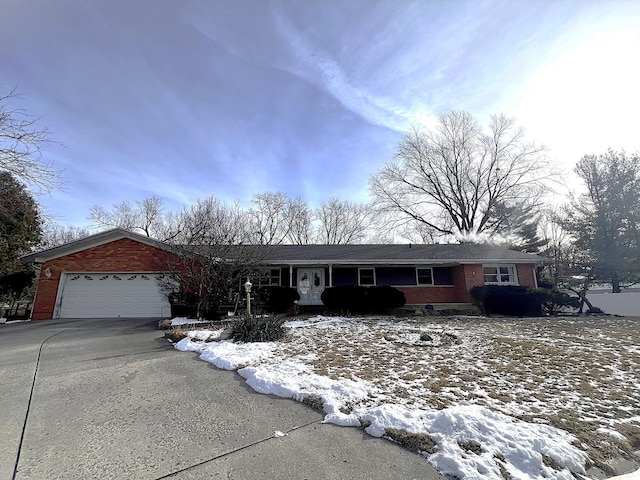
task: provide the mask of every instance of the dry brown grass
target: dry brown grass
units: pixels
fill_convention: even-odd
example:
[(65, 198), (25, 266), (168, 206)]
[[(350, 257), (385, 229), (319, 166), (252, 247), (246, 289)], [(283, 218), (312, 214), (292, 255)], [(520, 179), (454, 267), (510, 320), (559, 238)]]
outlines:
[(317, 411), (322, 412), (324, 411), (324, 403), (321, 397), (310, 395), (306, 397), (305, 397), (302, 402), (303, 403), (308, 406)]
[(384, 437), (389, 439), (410, 450), (418, 453), (425, 452), (431, 454), (437, 452), (437, 444), (430, 436), (425, 434), (411, 433), (401, 429), (387, 428), (384, 433)]
[[(444, 319), (430, 317), (426, 320), (354, 319), (333, 324), (329, 327), (301, 329), (285, 347), (288, 355), (314, 353), (312, 364), (315, 373), (335, 379), (358, 379), (370, 382), (378, 390), (378, 396), (392, 402), (427, 409), (448, 407), (463, 401), (470, 401), (521, 419), (548, 423), (574, 434), (597, 465), (611, 456), (629, 455), (640, 446), (640, 349), (637, 344), (640, 319), (607, 317), (520, 319), (491, 319), (479, 317), (451, 317)], [(602, 426), (626, 436), (625, 440), (596, 431)]]

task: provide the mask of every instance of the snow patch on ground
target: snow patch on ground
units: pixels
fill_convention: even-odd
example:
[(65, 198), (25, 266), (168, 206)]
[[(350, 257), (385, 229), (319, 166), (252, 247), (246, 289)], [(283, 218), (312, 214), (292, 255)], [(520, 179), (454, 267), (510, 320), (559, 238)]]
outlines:
[(171, 320), (171, 326), (192, 325), (204, 324), (208, 324), (211, 322), (194, 319), (190, 319), (183, 317), (176, 317)]
[[(198, 352), (202, 359), (224, 369), (236, 370), (255, 391), (301, 401), (310, 396), (322, 399), (325, 422), (351, 426), (365, 426), (368, 435), (383, 437), (388, 428), (429, 436), (437, 446), (436, 453), (422, 453), (441, 472), (463, 479), (503, 479), (505, 473), (516, 479), (575, 479), (573, 473), (584, 474), (587, 455), (576, 446), (576, 437), (551, 425), (544, 415), (559, 412), (562, 405), (557, 398), (544, 396), (553, 381), (556, 392), (565, 395), (574, 405), (585, 399), (572, 389), (573, 377), (549, 378), (540, 376), (530, 364), (527, 348), (541, 356), (537, 360), (547, 372), (550, 365), (544, 365), (545, 349), (557, 357), (559, 351), (572, 351), (569, 360), (581, 352), (574, 325), (569, 321), (567, 338), (546, 337), (540, 347), (528, 345), (542, 335), (540, 328), (533, 325), (531, 336), (517, 328), (511, 331), (502, 324), (490, 335), (481, 328), (475, 332), (478, 338), (466, 338), (464, 322), (480, 323), (478, 318), (462, 319), (463, 325), (452, 323), (446, 326), (422, 324), (417, 328), (411, 324), (381, 319), (354, 319), (319, 316), (306, 320), (288, 322), (290, 341), (243, 344), (230, 341), (202, 341), (218, 337), (221, 331), (193, 331), (174, 346), (179, 350)], [(435, 365), (443, 365), (465, 379), (463, 383), (448, 382), (439, 386), (442, 370), (431, 370)], [(499, 351), (519, 353), (521, 362), (515, 370), (509, 357), (501, 358), (494, 353), (482, 355), (490, 344)], [(607, 367), (601, 367), (603, 377), (613, 379), (623, 374), (617, 361)], [(590, 331), (586, 337), (589, 343), (595, 334), (603, 345), (609, 341), (600, 332)], [(445, 334), (460, 338), (463, 345), (442, 343)], [(611, 428), (601, 427), (598, 431), (619, 439), (622, 435)], [(628, 422), (637, 419), (638, 408), (630, 407)], [(594, 422), (599, 418), (585, 414), (585, 421)], [(598, 387), (597, 375), (592, 375), (592, 388)], [(558, 367), (570, 372), (571, 362)], [(422, 333), (426, 333), (433, 339), (425, 341)]]

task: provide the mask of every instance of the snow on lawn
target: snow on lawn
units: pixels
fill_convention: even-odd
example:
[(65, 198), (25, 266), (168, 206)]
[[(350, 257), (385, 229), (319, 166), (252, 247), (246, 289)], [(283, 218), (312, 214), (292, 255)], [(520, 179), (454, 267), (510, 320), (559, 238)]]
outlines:
[(212, 322), (207, 321), (203, 321), (195, 319), (191, 319), (184, 317), (176, 317), (171, 320), (171, 326), (193, 325), (200, 324), (209, 324)]
[(285, 341), (248, 344), (217, 340), (220, 331), (192, 331), (175, 346), (181, 350), (198, 352), (202, 359), (224, 369), (237, 370), (256, 391), (304, 401), (308, 397), (322, 399), (325, 422), (362, 427), (373, 436), (399, 439), (396, 432), (403, 431), (419, 439), (423, 455), (441, 472), (461, 478), (574, 479), (573, 473), (585, 474), (585, 464), (631, 453), (631, 444), (640, 441), (640, 352), (635, 340), (640, 323), (637, 319), (611, 318), (490, 319), (479, 317), (430, 318), (418, 320), (385, 318), (350, 319), (320, 316), (286, 323), (290, 331)]

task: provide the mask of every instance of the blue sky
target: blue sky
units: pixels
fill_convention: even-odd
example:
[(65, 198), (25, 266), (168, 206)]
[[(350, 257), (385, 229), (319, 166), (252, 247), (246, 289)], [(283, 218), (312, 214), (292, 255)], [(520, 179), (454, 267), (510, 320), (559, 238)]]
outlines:
[(244, 203), (255, 193), (279, 190), (305, 199), (314, 206), (333, 196), (352, 201), (367, 201), (367, 178), (392, 158), (401, 135), (413, 122), (429, 125), (438, 114), (453, 109), (466, 109), (483, 121), (492, 112), (515, 116), (531, 137), (548, 146), (550, 159), (568, 171), (584, 153), (602, 153), (608, 148), (640, 151), (637, 116), (640, 111), (640, 1), (577, 1), (281, 0), (3, 0), (0, 9), (0, 85), (4, 92), (16, 86), (24, 98), (20, 106), (41, 117), (61, 146), (47, 146), (44, 156), (64, 171), (65, 189), (39, 198), (48, 213), (62, 223), (84, 225), (91, 204), (106, 206), (158, 193), (172, 210), (210, 194)]

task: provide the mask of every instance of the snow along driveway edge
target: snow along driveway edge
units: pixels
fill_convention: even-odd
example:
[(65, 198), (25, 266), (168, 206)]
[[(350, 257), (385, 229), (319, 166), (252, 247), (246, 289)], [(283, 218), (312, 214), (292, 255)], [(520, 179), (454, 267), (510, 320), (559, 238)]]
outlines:
[[(321, 397), (324, 403), (325, 422), (351, 426), (362, 426), (361, 420), (368, 424), (365, 431), (375, 437), (383, 436), (387, 428), (404, 430), (410, 433), (427, 434), (437, 443), (437, 453), (424, 455), (440, 472), (462, 478), (504, 479), (501, 469), (516, 478), (546, 479), (551, 478), (571, 480), (575, 478), (571, 472), (585, 475), (586, 454), (571, 444), (575, 437), (566, 432), (544, 424), (528, 423), (471, 403), (462, 402), (458, 405), (440, 410), (412, 410), (400, 405), (385, 403), (383, 398), (377, 399), (377, 405), (364, 407), (358, 405), (377, 396), (376, 388), (368, 382), (356, 379), (342, 379), (338, 381), (313, 373), (302, 356), (283, 358), (276, 343), (247, 344), (224, 341), (206, 343), (193, 337), (204, 338), (215, 337), (217, 332), (199, 332), (177, 342), (176, 348), (183, 351), (192, 351), (200, 354), (200, 358), (222, 369), (236, 370), (254, 390), (300, 401), (309, 396)], [(469, 451), (469, 442), (477, 442), (481, 447), (480, 451)]]

